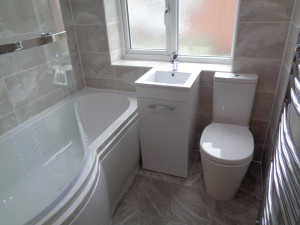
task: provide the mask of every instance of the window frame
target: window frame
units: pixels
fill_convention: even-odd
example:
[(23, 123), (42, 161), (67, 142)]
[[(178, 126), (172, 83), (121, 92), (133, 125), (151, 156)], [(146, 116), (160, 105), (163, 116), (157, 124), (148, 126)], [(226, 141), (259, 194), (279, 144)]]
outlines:
[[(179, 15), (178, 10), (179, 4), (179, 0), (165, 0), (165, 8), (168, 9), (168, 13), (165, 15), (166, 25), (166, 50), (155, 50), (131, 49), (130, 43), (131, 43), (130, 39), (129, 20), (127, 8), (127, 0), (119, 0), (119, 10), (121, 14), (121, 18), (122, 42), (122, 58), (127, 60), (153, 60), (158, 61), (162, 60), (164, 61), (169, 59), (171, 53), (178, 50), (178, 41), (179, 37), (178, 30), (178, 23)], [(209, 56), (201, 56), (181, 55), (179, 51), (179, 58), (181, 62), (202, 63), (209, 63), (228, 64), (232, 64), (232, 59), (234, 55), (238, 22), (238, 17), (240, 5), (240, 0), (237, 0), (235, 20), (232, 43), (231, 55), (227, 57)]]

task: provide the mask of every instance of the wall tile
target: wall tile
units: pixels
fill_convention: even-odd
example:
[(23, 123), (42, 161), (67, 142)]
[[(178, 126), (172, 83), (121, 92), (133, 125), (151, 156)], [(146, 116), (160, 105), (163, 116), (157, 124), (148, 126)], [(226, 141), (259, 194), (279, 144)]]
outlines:
[(59, 0), (62, 16), (64, 24), (64, 26), (68, 26), (73, 25), (73, 19), (72, 15), (71, 6), (69, 0)]
[(109, 44), (109, 49), (110, 51), (114, 51), (120, 49), (121, 47), (120, 35), (119, 30), (119, 24), (117, 23), (107, 24), (107, 29), (109, 40), (108, 38)]
[(117, 1), (118, 0), (104, 0), (105, 11), (106, 17), (106, 22), (109, 23), (118, 22), (119, 19), (118, 18)]
[(13, 112), (13, 108), (11, 103), (9, 99), (8, 93), (7, 93), (5, 85), (3, 80), (4, 79), (0, 80), (0, 118), (2, 118), (6, 116), (10, 113)]
[(283, 55), (287, 34), (289, 27), (289, 23), (239, 23), (237, 32), (235, 52), (236, 57), (258, 58), (273, 59), (281, 59)]
[(116, 81), (113, 79), (96, 78), (92, 78), (86, 77), (85, 80), (86, 86), (89, 87), (96, 88), (107, 89), (116, 90)]
[(278, 75), (280, 70), (281, 60), (270, 60), (256, 59), (238, 58), (234, 58), (233, 63), (233, 72), (242, 73), (250, 73), (258, 74), (258, 79), (257, 90), (260, 91), (275, 92), (277, 83)]
[(213, 87), (214, 79), (214, 75), (215, 71), (201, 71), (200, 76), (200, 86)]
[(251, 119), (250, 122), (249, 129), (252, 133), (254, 138), (254, 142), (258, 144), (264, 144), (265, 142), (266, 137), (267, 133), (268, 125), (269, 124), (268, 121), (257, 120)]
[(289, 22), (291, 17), (292, 9), (293, 11), (294, 0), (279, 0), (275, 1), (269, 0), (241, 0), (240, 2), (239, 21), (242, 22), (264, 22), (281, 21), (285, 21)]
[(18, 122), (16, 117), (14, 113), (13, 113), (11, 114), (10, 114), (0, 119), (0, 135), (1, 135), (9, 131), (15, 127), (18, 126)]
[[(291, 65), (293, 60), (295, 49), (295, 47), (297, 43), (299, 35), (299, 28), (297, 27), (292, 23), (291, 24), (289, 31), (288, 39), (287, 40), (284, 54), (283, 61), (284, 62), (286, 67), (289, 68)], [(300, 8), (299, 11), (300, 13)]]
[(54, 90), (60, 86), (53, 83), (54, 77), (54, 70), (50, 68), (50, 64), (44, 64), (44, 65), (34, 68), (12, 76), (5, 78), (4, 80), (6, 84), (10, 98), (14, 107), (17, 109), (29, 103)]
[(91, 77), (106, 77), (114, 78), (115, 76), (114, 68), (110, 65), (110, 60), (109, 53), (80, 53), (82, 65), (84, 76)]
[(121, 58), (121, 49), (118, 49), (118, 50), (111, 52), (110, 53), (110, 57), (111, 63), (113, 63), (120, 60)]
[(16, 60), (14, 56), (19, 53), (14, 53), (10, 54), (0, 55), (0, 78), (2, 78), (11, 74), (15, 73), (18, 69), (16, 62)]
[(207, 87), (200, 87), (199, 94), (199, 105), (198, 112), (201, 113), (212, 113), (213, 101), (213, 88)]
[(270, 92), (256, 92), (255, 96), (254, 103), (251, 116), (252, 119), (265, 120), (269, 120), (271, 116), (274, 99), (275, 94)]
[(117, 89), (123, 91), (136, 92), (136, 88), (134, 84), (135, 83), (130, 81), (124, 80), (116, 80)]
[(77, 38), (79, 49), (82, 52), (107, 52), (109, 51), (107, 34), (106, 27), (105, 25), (77, 25), (75, 26), (76, 30)]
[(103, 1), (101, 0), (83, 0), (85, 1), (79, 0), (71, 0), (71, 5), (75, 24), (105, 24), (105, 18)]
[(296, 1), (293, 14), (292, 21), (294, 23), (299, 27), (300, 25), (300, 12), (299, 14), (300, 8), (300, 1), (298, 0), (294, 0)]
[(134, 82), (151, 69), (152, 68), (134, 67), (118, 66), (114, 66), (116, 75), (117, 80), (118, 79), (125, 80)]
[(82, 90), (85, 86), (84, 78), (79, 78), (75, 80), (76, 84), (77, 91), (78, 91)]
[(73, 72), (75, 80), (76, 79), (83, 77), (81, 64), (80, 60), (80, 56), (79, 53), (75, 53), (77, 54), (71, 54), (70, 56), (72, 64)]
[(286, 92), (289, 79), (289, 71), (284, 67), (286, 66), (282, 66), (280, 73), (277, 90), (277, 92), (275, 96), (275, 100), (272, 114), (270, 122), (270, 129), (272, 129), (276, 130), (280, 114), (283, 102)]
[(40, 113), (59, 102), (59, 101), (63, 100), (64, 96), (62, 90), (60, 90), (58, 89), (51, 93), (38, 99), (37, 100), (26, 105), (16, 111), (17, 116), (20, 122), (21, 123), (22, 123), (36, 115)]
[(264, 148), (264, 144), (260, 144), (256, 143), (254, 144), (254, 148), (253, 159), (251, 160), (257, 161), (261, 161), (262, 159)]
[(198, 120), (198, 125), (199, 123), (198, 129), (198, 133), (201, 134), (202, 134), (202, 133), (206, 126), (208, 126), (212, 121), (212, 114), (210, 113), (199, 113), (197, 114)]
[(70, 54), (76, 53), (78, 52), (78, 48), (76, 36), (75, 30), (74, 26), (67, 26), (65, 29), (67, 33), (67, 38), (68, 46)]

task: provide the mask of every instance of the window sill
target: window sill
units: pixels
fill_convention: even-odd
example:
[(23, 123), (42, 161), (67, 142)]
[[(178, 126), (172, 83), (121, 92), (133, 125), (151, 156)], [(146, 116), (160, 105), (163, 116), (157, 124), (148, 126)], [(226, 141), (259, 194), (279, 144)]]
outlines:
[[(188, 68), (190, 69), (192, 68), (197, 69), (203, 71), (212, 71), (227, 72), (231, 72), (232, 70), (232, 65), (226, 64), (222, 64), (198, 63), (194, 63), (180, 62), (179, 60), (178, 67), (180, 69)], [(172, 65), (170, 62), (156, 61), (135, 60), (119, 60), (112, 63), (112, 65), (119, 66), (123, 66), (142, 67), (168, 67), (172, 70)]]

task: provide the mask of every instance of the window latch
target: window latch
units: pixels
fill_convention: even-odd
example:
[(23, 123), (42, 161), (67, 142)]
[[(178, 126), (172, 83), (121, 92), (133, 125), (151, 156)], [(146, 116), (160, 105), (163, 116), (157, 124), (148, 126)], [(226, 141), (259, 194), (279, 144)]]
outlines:
[(169, 8), (165, 8), (164, 13), (164, 24), (166, 27), (167, 23), (167, 15), (169, 12)]

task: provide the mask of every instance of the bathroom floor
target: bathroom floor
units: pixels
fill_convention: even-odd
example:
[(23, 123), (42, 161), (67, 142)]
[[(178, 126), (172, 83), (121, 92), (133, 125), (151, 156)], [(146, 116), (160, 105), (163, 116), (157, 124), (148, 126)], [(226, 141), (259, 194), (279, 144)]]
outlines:
[(202, 168), (199, 153), (195, 157), (189, 177), (186, 179), (147, 170), (141, 170), (136, 177), (133, 184), (125, 196), (122, 200), (113, 216), (113, 225), (197, 225), (249, 225), (254, 225), (256, 220), (262, 194), (261, 171), (260, 164), (256, 163), (252, 163), (241, 186), (239, 191), (234, 199), (229, 201), (218, 201), (209, 196), (205, 191)]

